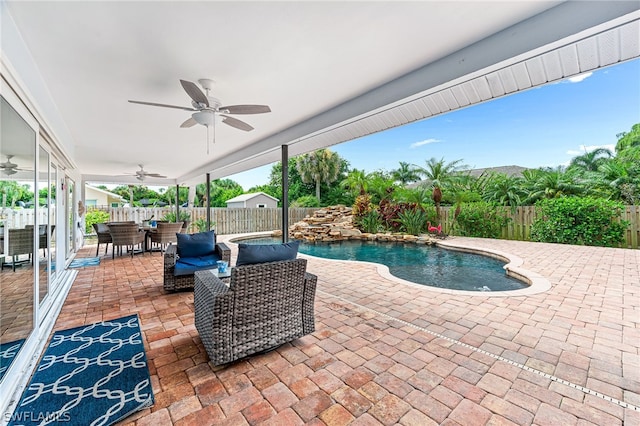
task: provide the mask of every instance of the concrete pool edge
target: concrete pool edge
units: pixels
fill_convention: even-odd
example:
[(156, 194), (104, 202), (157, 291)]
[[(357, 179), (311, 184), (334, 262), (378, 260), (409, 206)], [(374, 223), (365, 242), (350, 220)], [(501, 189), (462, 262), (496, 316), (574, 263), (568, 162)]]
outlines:
[[(373, 262), (341, 260), (317, 257), (302, 253), (298, 254), (302, 257), (334, 262), (370, 264), (375, 267), (378, 274), (387, 280), (424, 289), (430, 291), (455, 295), (482, 297), (513, 297), (533, 295), (547, 291), (551, 288), (551, 283), (547, 278), (537, 273), (520, 267), (524, 264), (524, 260), (513, 254), (482, 247), (456, 244), (455, 238), (436, 242), (437, 246), (446, 249), (477, 254), (497, 259), (506, 263), (503, 267), (506, 274), (525, 283), (528, 287), (516, 290), (500, 291), (471, 291), (440, 288), (417, 283), (399, 278), (391, 274), (389, 268), (385, 265)], [(270, 232), (257, 232), (253, 233), (229, 235), (226, 241), (236, 245), (244, 239), (273, 236)]]

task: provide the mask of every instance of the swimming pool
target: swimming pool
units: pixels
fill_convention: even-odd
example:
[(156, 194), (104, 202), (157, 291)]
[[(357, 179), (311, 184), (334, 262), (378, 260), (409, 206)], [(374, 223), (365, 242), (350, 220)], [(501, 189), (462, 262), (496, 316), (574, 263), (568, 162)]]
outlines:
[[(329, 243), (324, 242), (310, 243), (302, 242), (299, 251), (310, 256), (341, 260), (350, 260), (372, 262), (386, 265), (392, 275), (408, 281), (433, 287), (469, 291), (506, 291), (523, 289), (529, 287), (525, 283), (507, 275), (503, 269), (504, 261), (477, 254), (455, 251), (432, 246), (403, 243), (349, 240)], [(274, 237), (261, 237), (238, 241), (238, 243), (256, 244), (267, 244), (280, 243), (282, 239)]]

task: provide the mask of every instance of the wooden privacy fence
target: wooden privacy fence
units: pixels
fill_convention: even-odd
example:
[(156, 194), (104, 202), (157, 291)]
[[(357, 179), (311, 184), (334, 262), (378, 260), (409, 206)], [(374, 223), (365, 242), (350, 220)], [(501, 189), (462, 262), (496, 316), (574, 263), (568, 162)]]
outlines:
[[(218, 234), (230, 234), (279, 230), (282, 226), (282, 210), (278, 208), (211, 208), (211, 220), (214, 224), (214, 228)], [(175, 208), (166, 207), (140, 208), (114, 207), (89, 208), (109, 213), (110, 221), (125, 221), (132, 220), (138, 223), (148, 219), (161, 220), (168, 214), (175, 214)], [(195, 208), (180, 208), (180, 216), (187, 212), (191, 224), (189, 230), (193, 232), (197, 231), (195, 224), (198, 220), (206, 221), (206, 207), (197, 207)], [(313, 214), (319, 208), (289, 208), (289, 225), (299, 221), (307, 215)]]
[[(520, 206), (513, 211), (509, 208), (504, 209), (506, 216), (510, 218), (509, 222), (502, 230), (501, 239), (525, 241), (529, 241), (531, 236), (531, 226), (537, 217), (536, 207), (532, 206)], [(625, 206), (620, 216), (620, 220), (624, 220), (629, 222), (625, 235), (625, 242), (620, 246), (635, 249), (640, 248), (640, 206), (635, 205)], [(453, 220), (454, 207), (441, 207), (441, 213), (443, 229), (444, 233), (450, 233)]]
[[(278, 208), (211, 208), (211, 220), (215, 223), (214, 228), (218, 234), (228, 234), (269, 231), (281, 229), (282, 219), (282, 211)], [(505, 214), (512, 220), (503, 228), (501, 238), (505, 239), (526, 241), (530, 239), (532, 224), (536, 218), (536, 209), (532, 206), (517, 207), (513, 213), (510, 208), (505, 208)], [(109, 213), (111, 221), (133, 220), (139, 223), (152, 217), (157, 220), (161, 220), (167, 213), (175, 213), (175, 209), (166, 207), (160, 208), (127, 208), (123, 207), (113, 208), (106, 207), (98, 209)], [(629, 222), (622, 247), (636, 248), (640, 247), (640, 206), (625, 206), (620, 218)], [(319, 208), (289, 208), (289, 221), (290, 225), (302, 219), (307, 215), (311, 215)], [(179, 211), (189, 213), (192, 232), (197, 230), (193, 224), (200, 219), (206, 221), (206, 208), (184, 208)], [(443, 231), (450, 234), (453, 218), (453, 207), (441, 207)]]

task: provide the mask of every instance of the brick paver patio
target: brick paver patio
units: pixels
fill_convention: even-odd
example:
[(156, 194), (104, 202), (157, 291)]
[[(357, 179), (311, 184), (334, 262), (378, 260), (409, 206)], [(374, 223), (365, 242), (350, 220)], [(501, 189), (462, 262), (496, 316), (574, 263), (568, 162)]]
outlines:
[[(349, 263), (309, 258), (308, 271), (319, 275), (316, 303), (316, 332), (273, 351), (222, 367), (212, 367), (194, 327), (193, 292), (165, 293), (162, 287), (162, 256), (157, 253), (132, 258), (103, 256), (100, 266), (81, 269), (56, 324), (58, 330), (135, 313), (140, 316), (156, 401), (153, 407), (128, 418), (121, 424), (150, 425), (384, 425), (527, 425), (640, 425), (640, 251), (477, 239), (455, 238), (447, 241), (460, 246), (489, 248), (521, 258), (522, 268), (546, 278), (552, 286), (548, 291), (524, 296), (497, 297), (483, 292), (476, 295), (454, 294), (398, 282), (371, 264)], [(95, 248), (86, 247), (78, 257), (91, 257)]]

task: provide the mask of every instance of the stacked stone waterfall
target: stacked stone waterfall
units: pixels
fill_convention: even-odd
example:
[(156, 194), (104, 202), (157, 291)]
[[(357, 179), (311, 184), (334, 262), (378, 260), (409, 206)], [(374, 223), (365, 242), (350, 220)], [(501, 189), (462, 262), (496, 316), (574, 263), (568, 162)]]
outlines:
[(395, 242), (412, 242), (420, 244), (431, 244), (435, 243), (435, 239), (427, 235), (416, 236), (400, 233), (363, 233), (354, 226), (352, 208), (341, 205), (337, 205), (323, 208), (314, 212), (312, 216), (307, 215), (304, 219), (294, 224), (289, 227), (289, 238), (305, 240), (309, 242), (319, 241), (328, 242), (340, 241), (353, 239), (360, 240), (397, 241)]

